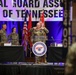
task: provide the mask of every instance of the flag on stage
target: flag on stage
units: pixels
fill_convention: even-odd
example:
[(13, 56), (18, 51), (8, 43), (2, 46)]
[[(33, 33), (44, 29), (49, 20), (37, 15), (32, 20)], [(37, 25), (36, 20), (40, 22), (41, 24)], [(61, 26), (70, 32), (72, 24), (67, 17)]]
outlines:
[(40, 21), (41, 21), (43, 26), (45, 26), (44, 15), (44, 10), (42, 10), (40, 14)]
[[(22, 37), (22, 47), (23, 45), (25, 52), (27, 50), (28, 40), (28, 31), (27, 24), (27, 20), (26, 16), (25, 16), (23, 28)], [(26, 12), (26, 11), (25, 10), (25, 12)]]
[(31, 37), (31, 33), (29, 31), (32, 27), (32, 23), (31, 12), (29, 12), (29, 16), (28, 23), (28, 39), (30, 46), (31, 48), (32, 46)]
[(24, 50), (27, 50), (28, 40), (28, 33), (27, 24), (28, 23), (24, 22), (23, 30), (22, 37), (22, 44), (24, 48)]

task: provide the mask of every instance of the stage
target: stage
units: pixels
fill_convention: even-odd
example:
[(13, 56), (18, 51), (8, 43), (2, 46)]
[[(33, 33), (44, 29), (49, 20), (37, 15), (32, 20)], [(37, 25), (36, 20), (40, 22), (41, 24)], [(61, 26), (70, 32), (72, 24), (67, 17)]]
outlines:
[[(73, 27), (72, 24), (72, 0), (51, 0), (53, 1), (49, 0), (0, 0), (0, 20), (0, 30), (5, 30), (5, 34), (0, 32), (0, 37), (1, 35), (2, 36), (2, 40), (1, 37), (0, 38), (0, 42), (2, 41), (4, 35), (5, 36), (7, 40), (8, 38), (7, 42), (0, 43), (1, 44), (0, 49), (0, 75), (64, 75), (64, 71), (66, 58), (67, 53), (70, 46), (72, 45), (73, 41), (73, 35), (76, 36), (75, 28), (75, 24)], [(35, 31), (40, 31), (38, 35), (39, 36), (46, 35), (46, 43), (47, 49), (46, 56), (47, 64), (42, 63), (40, 64), (35, 64), (35, 55), (33, 54), (31, 46), (30, 45), (32, 41), (32, 44), (35, 40), (33, 36), (33, 40), (31, 39), (30, 41), (31, 36), (34, 35), (30, 30), (30, 29), (34, 28)], [(8, 39), (9, 35), (12, 33), (12, 29), (15, 27), (16, 28), (15, 33), (17, 33), (19, 38), (17, 39), (20, 44), (19, 46), (14, 46), (16, 45), (10, 46), (3, 46), (2, 44), (5, 43), (12, 43), (11, 40), (13, 39)], [(39, 23), (41, 28), (37, 29), (36, 25)], [(48, 33), (46, 33), (45, 28), (50, 32)], [(40, 42), (42, 38), (43, 37), (40, 37)], [(6, 27), (3, 27), (3, 25), (6, 25)], [(74, 17), (75, 23), (76, 21), (76, 20)], [(73, 15), (75, 13), (74, 11)], [(38, 37), (36, 38), (37, 40), (38, 38)], [(36, 41), (39, 42), (38, 40)], [(73, 16), (75, 17), (75, 15)], [(74, 32), (75, 34), (73, 34)]]
[(59, 47), (48, 47), (47, 56), (47, 62), (48, 60), (47, 64), (43, 63), (39, 64), (35, 64), (34, 62), (31, 62), (32, 60), (33, 58), (31, 57), (32, 58), (28, 58), (28, 60), (31, 60), (31, 61), (27, 61), (27, 58), (23, 56), (25, 55), (24, 54), (23, 47), (21, 46), (1, 46), (0, 49), (0, 75), (64, 75), (64, 67), (65, 65), (63, 59), (65, 59), (65, 57), (63, 56), (67, 50), (67, 48)]
[(0, 63), (0, 75), (64, 75), (64, 65), (66, 65), (62, 62), (58, 62), (60, 63), (53, 62), (45, 64), (43, 63), (39, 64), (35, 64), (32, 62), (26, 62), (28, 63), (22, 62), (17, 62), (19, 63), (13, 62), (14, 63), (10, 62), (11, 63), (8, 62), (7, 64), (3, 63), (5, 64)]
[[(33, 57), (25, 57), (24, 55), (24, 51), (22, 46), (0, 46), (0, 62), (26, 62), (24, 61), (29, 62), (27, 61), (33, 62), (31, 61), (35, 62), (35, 58)], [(47, 54), (47, 61), (50, 62), (64, 62), (65, 60), (68, 49), (63, 47), (48, 47)], [(28, 59), (27, 60), (27, 58), (28, 58)], [(32, 60), (32, 58), (33, 58), (33, 59)]]
[[(0, 49), (0, 75), (64, 75), (64, 65), (65, 65), (62, 60), (63, 58), (63, 54), (67, 48), (59, 47), (49, 47), (47, 53), (47, 59), (48, 63), (47, 64), (43, 63), (39, 64), (36, 64), (33, 62), (27, 61), (27, 59), (25, 56), (24, 58), (24, 54), (23, 47), (21, 46), (1, 46)], [(32, 58), (29, 59), (28, 57), (28, 60), (31, 60), (32, 61)], [(26, 60), (25, 61), (25, 62), (22, 61)]]

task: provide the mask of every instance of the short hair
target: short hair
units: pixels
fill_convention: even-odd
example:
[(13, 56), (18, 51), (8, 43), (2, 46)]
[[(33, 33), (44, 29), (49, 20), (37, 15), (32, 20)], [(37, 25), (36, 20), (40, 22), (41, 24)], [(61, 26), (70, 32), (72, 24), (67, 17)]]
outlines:
[(5, 25), (7, 24), (3, 24), (2, 27), (2, 29), (4, 25)]

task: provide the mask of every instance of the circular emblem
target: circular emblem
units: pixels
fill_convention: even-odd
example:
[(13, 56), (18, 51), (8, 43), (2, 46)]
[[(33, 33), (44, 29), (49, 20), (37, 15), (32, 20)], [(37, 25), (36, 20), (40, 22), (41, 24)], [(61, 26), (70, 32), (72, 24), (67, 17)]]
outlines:
[(37, 56), (42, 56), (46, 54), (47, 50), (47, 45), (46, 47), (45, 43), (41, 42), (37, 42), (33, 45), (32, 49), (33, 53)]

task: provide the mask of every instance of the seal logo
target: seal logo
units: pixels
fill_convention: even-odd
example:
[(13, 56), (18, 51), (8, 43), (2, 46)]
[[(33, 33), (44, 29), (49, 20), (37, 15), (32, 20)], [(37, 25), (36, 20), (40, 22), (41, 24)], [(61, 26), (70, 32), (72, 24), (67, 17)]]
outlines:
[(47, 47), (44, 42), (37, 42), (33, 45), (32, 50), (32, 52), (37, 56), (41, 56), (45, 55), (47, 51)]

